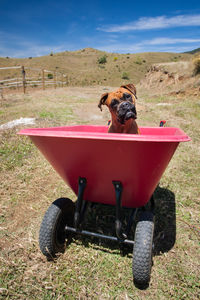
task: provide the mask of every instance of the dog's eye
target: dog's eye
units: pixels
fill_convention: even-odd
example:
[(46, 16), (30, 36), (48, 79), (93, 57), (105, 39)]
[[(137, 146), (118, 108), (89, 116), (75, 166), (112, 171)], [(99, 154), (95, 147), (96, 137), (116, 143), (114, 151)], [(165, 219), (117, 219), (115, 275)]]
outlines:
[(110, 106), (111, 104), (111, 108), (115, 108), (113, 107), (119, 104), (119, 101), (116, 99), (112, 99)]
[(128, 93), (124, 93), (123, 96), (124, 99), (130, 101), (132, 101), (132, 96)]

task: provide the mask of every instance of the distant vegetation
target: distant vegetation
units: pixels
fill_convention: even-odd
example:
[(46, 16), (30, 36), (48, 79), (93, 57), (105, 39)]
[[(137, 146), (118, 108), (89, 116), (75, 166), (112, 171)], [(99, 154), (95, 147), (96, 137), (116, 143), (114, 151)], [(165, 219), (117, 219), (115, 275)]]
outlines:
[(104, 55), (98, 59), (98, 63), (101, 64), (105, 64), (107, 62), (107, 58), (106, 55)]
[(139, 65), (142, 65), (143, 62), (141, 58), (139, 57), (137, 57), (137, 58), (134, 62)]
[(122, 79), (126, 79), (129, 80), (130, 79), (128, 73), (127, 72), (123, 72), (122, 77)]
[(48, 73), (47, 77), (49, 78), (47, 79), (53, 79), (53, 75), (54, 74)]
[(200, 48), (198, 48), (191, 51), (185, 52), (183, 53), (194, 54), (195, 54), (199, 52), (200, 52)]
[(194, 66), (194, 71), (195, 75), (200, 74), (200, 55), (198, 56), (193, 60)]

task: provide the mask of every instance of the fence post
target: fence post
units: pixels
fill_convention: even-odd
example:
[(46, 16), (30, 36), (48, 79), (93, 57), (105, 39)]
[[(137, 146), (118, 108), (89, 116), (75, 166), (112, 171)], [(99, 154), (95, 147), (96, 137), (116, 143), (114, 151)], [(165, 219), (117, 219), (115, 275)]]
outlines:
[(56, 72), (54, 70), (54, 77), (53, 75), (54, 81), (54, 87), (56, 90)]
[(63, 74), (63, 86), (66, 86), (67, 85), (67, 81), (66, 83), (67, 78), (65, 74)]
[(44, 91), (45, 89), (45, 73), (43, 68), (42, 70), (42, 85)]
[(23, 91), (25, 95), (26, 89), (26, 73), (24, 67), (25, 66), (20, 67), (22, 68), (22, 77)]
[(4, 99), (3, 94), (3, 88), (4, 87), (0, 88), (1, 94), (2, 101)]
[(19, 90), (18, 77), (17, 76), (16, 82), (18, 92)]
[(64, 85), (64, 74), (62, 73), (61, 81), (62, 83), (62, 89)]

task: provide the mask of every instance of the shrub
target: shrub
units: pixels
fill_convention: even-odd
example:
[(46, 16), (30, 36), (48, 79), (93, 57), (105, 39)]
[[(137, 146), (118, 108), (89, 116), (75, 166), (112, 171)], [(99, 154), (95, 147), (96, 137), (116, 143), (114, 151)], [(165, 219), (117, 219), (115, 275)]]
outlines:
[(49, 78), (47, 79), (53, 79), (53, 75), (54, 74), (48, 73), (47, 77)]
[(101, 64), (105, 64), (107, 62), (107, 58), (106, 55), (104, 55), (98, 59), (98, 63)]
[(198, 56), (193, 60), (194, 68), (194, 73), (195, 75), (200, 74), (200, 55)]
[(178, 57), (176, 56), (175, 55), (172, 59), (173, 62), (177, 62), (178, 61)]
[(114, 57), (114, 59), (112, 60), (117, 61), (118, 59), (118, 57)]
[(122, 79), (126, 79), (129, 80), (129, 76), (127, 72), (123, 72), (122, 77)]
[(142, 64), (142, 60), (139, 56), (136, 60), (137, 61), (133, 61), (137, 64), (140, 65)]

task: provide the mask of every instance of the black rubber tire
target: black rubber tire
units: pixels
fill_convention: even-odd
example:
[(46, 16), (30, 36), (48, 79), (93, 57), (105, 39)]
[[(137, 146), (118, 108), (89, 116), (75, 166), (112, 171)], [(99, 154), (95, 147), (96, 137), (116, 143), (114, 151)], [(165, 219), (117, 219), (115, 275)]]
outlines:
[(60, 252), (64, 252), (65, 248), (65, 240), (66, 236), (65, 231), (65, 225), (71, 226), (73, 225), (73, 221), (75, 206), (71, 200), (67, 198), (60, 198), (53, 202), (46, 212), (44, 216), (40, 227), (39, 238), (39, 244), (41, 252), (48, 258), (51, 259), (56, 256), (56, 254)]
[(137, 222), (134, 241), (133, 256), (133, 266), (132, 266), (134, 282), (136, 286), (143, 287), (148, 286), (150, 279), (151, 270), (152, 264), (152, 247), (153, 243), (154, 225), (154, 215), (150, 212), (143, 212), (138, 223)]

